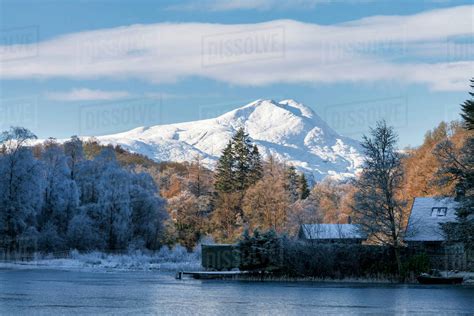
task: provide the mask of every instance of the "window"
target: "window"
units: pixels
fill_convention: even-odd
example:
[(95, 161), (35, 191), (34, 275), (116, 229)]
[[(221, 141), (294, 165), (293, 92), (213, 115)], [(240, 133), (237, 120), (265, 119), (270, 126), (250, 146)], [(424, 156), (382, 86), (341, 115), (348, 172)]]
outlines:
[(447, 212), (447, 207), (433, 207), (431, 212), (431, 216), (434, 217), (439, 217), (446, 216)]

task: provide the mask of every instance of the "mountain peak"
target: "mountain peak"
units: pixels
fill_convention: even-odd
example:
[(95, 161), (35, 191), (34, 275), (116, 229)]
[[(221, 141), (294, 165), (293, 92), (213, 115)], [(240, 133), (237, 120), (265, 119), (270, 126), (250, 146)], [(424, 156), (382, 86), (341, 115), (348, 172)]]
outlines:
[(157, 161), (190, 161), (197, 155), (203, 156), (203, 162), (212, 168), (220, 156), (223, 149), (229, 140), (238, 128), (244, 127), (249, 135), (259, 148), (261, 154), (265, 157), (272, 155), (276, 159), (294, 166), (301, 171), (314, 176), (315, 180), (320, 180), (328, 176), (337, 179), (342, 179), (355, 175), (362, 162), (362, 158), (358, 142), (341, 136), (331, 128), (310, 108), (292, 99), (283, 100), (278, 102), (270, 99), (260, 99), (215, 118), (198, 121), (164, 125), (160, 125), (113, 135), (99, 137), (100, 142), (118, 144), (131, 151), (141, 153)]

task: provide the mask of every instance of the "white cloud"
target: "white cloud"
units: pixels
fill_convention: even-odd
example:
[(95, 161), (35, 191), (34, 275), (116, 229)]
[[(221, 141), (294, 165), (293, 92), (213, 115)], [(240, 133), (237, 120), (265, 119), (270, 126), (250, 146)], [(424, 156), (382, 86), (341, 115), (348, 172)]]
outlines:
[[(18, 50), (13, 46), (7, 49), (0, 47), (0, 59), (4, 57), (4, 62), (0, 64), (0, 76), (4, 79), (29, 78), (61, 78), (90, 79), (105, 78), (109, 79), (136, 78), (155, 83), (172, 83), (188, 77), (201, 77), (239, 85), (266, 85), (275, 83), (362, 82), (374, 82), (382, 80), (395, 80), (406, 83), (425, 84), (436, 90), (465, 90), (474, 70), (473, 55), (474, 49), (472, 27), (474, 6), (463, 6), (430, 11), (408, 16), (374, 16), (346, 23), (331, 25), (322, 25), (286, 20), (280, 20), (254, 24), (167, 23), (147, 25), (138, 25), (70, 34), (37, 44), (38, 56), (27, 59), (15, 59)], [(458, 49), (458, 38), (463, 38), (463, 49)]]
[(258, 10), (265, 11), (275, 9), (294, 9), (303, 10), (309, 8), (313, 8), (320, 4), (327, 4), (331, 3), (331, 0), (229, 0), (225, 1), (219, 0), (202, 0), (198, 1), (190, 1), (182, 4), (173, 5), (167, 8), (171, 10), (194, 11), (198, 10), (201, 11), (212, 11), (217, 12), (239, 10)]
[(60, 101), (85, 101), (114, 100), (126, 98), (130, 96), (129, 92), (123, 91), (113, 91), (95, 90), (84, 88), (74, 89), (66, 92), (50, 92), (46, 93), (47, 98), (51, 100)]

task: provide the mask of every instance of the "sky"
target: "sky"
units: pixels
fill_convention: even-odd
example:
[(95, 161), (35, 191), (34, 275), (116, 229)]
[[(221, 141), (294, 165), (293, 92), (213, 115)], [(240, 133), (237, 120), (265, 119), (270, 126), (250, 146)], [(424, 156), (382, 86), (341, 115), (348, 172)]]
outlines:
[(26, 126), (41, 138), (64, 138), (74, 135), (101, 135), (125, 131), (136, 127), (203, 119), (214, 117), (258, 99), (294, 99), (310, 107), (340, 134), (360, 140), (379, 119), (384, 119), (398, 131), (400, 147), (420, 145), (427, 131), (442, 122), (459, 119), (459, 105), (468, 98), (469, 80), (474, 75), (473, 6), (470, 1), (426, 0), (422, 1), (318, 0), (277, 0), (117, 1), (108, 0), (94, 1), (48, 1), (0, 0), (0, 131), (12, 125)]

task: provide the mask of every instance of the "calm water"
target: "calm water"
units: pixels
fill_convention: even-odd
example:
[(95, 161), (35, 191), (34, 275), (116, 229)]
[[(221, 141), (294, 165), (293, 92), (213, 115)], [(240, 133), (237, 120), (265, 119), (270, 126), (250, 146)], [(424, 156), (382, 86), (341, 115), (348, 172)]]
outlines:
[(474, 287), (456, 286), (383, 285), (318, 283), (254, 282), (179, 280), (175, 280), (172, 274), (145, 272), (119, 272), (101, 273), (42, 270), (0, 270), (0, 315), (23, 314), (69, 314), (73, 313), (90, 314), (138, 314), (225, 315), (258, 314), (262, 315), (367, 314), (379, 315), (392, 314), (412, 315), (416, 313), (432, 315), (457, 314), (474, 315)]

